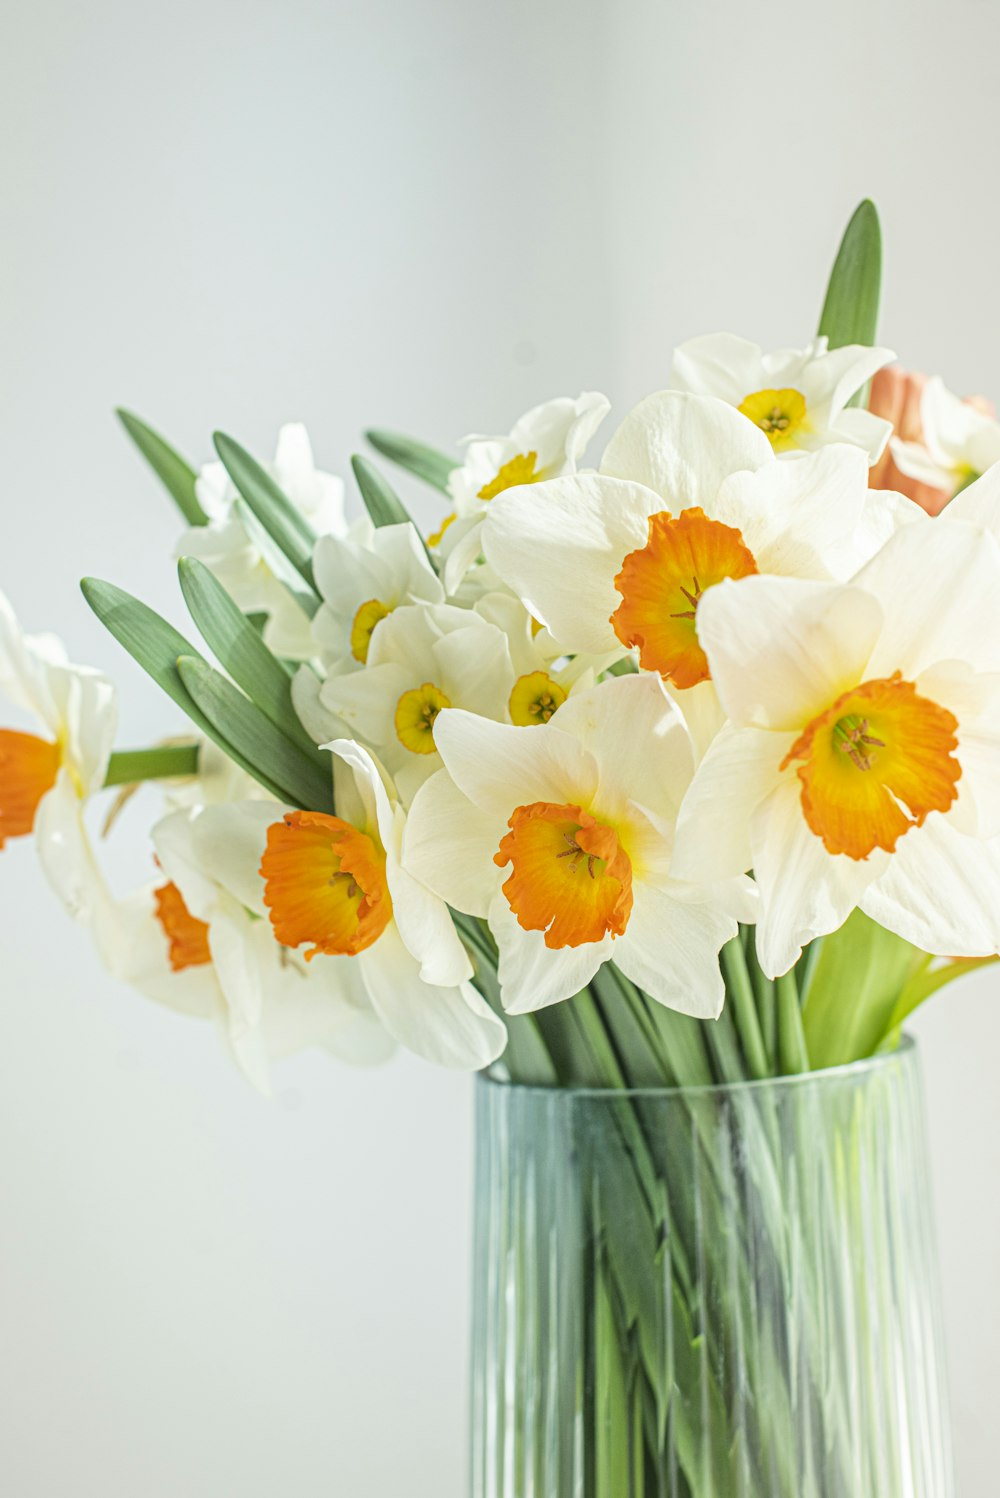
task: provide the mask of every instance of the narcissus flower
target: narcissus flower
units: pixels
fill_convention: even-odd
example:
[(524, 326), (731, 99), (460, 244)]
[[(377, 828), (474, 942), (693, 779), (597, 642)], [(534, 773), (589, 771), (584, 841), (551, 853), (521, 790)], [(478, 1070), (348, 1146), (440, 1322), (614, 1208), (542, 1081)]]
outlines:
[(50, 636), (25, 636), (7, 599), (0, 593), (0, 695), (35, 720), (40, 732), (0, 728), (0, 850), (8, 839), (32, 834), (46, 874), (72, 915), (84, 919), (93, 905), (90, 874), (82, 831), (82, 808), (86, 800), (103, 786), (117, 723), (116, 695), (112, 684), (96, 670), (70, 664), (59, 641)]
[(777, 454), (814, 449), (829, 443), (850, 443), (862, 449), (872, 463), (879, 457), (891, 434), (891, 425), (865, 409), (848, 407), (848, 402), (880, 368), (896, 357), (888, 349), (849, 345), (828, 351), (826, 337), (818, 338), (805, 348), (766, 353), (757, 345), (734, 335), (721, 333), (693, 339), (675, 349), (671, 388), (722, 399), (737, 409), (763, 433)]
[(484, 526), (484, 549), (491, 565), (569, 649), (595, 653), (637, 648), (640, 664), (682, 690), (696, 686), (711, 674), (695, 628), (701, 594), (724, 578), (740, 578), (759, 572), (808, 577), (848, 577), (907, 518), (922, 518), (918, 508), (896, 496), (868, 491), (866, 458), (857, 448), (835, 445), (785, 464), (775, 461), (767, 438), (720, 400), (669, 392), (647, 398), (627, 417), (607, 448), (598, 474), (577, 474), (529, 489), (513, 489), (493, 503)]
[(506, 634), (478, 613), (441, 604), (399, 607), (380, 623), (372, 638), (364, 670), (327, 678), (318, 693), (320, 707), (375, 753), (393, 775), (404, 799), (409, 801), (419, 785), (441, 765), (436, 753), (435, 730), (439, 713), (449, 707), (462, 707), (489, 717), (503, 717), (515, 680)]
[(329, 746), (334, 752), (337, 816), (292, 810), (264, 825), (257, 806), (252, 813), (254, 827), (263, 835), (256, 864), (241, 860), (244, 905), (265, 914), (280, 946), (302, 951), (311, 968), (329, 961), (353, 962), (374, 1011), (394, 1040), (430, 1060), (452, 1067), (479, 1069), (495, 1059), (505, 1046), (506, 1030), (469, 981), (472, 966), (445, 905), (401, 866), (400, 852), (406, 817), (369, 754), (354, 742), (338, 741)]
[[(196, 484), (196, 495), (209, 520), (208, 525), (187, 529), (181, 540), (177, 554), (196, 557), (209, 568), (245, 612), (267, 613), (264, 640), (277, 655), (293, 659), (308, 659), (314, 652), (309, 618), (272, 570), (235, 508), (238, 494), (221, 462), (204, 465)], [(344, 535), (347, 529), (344, 517), (344, 487), (341, 479), (316, 469), (306, 428), (296, 422), (281, 427), (271, 472), (285, 493), (318, 535)]]
[(489, 501), (511, 487), (537, 483), (575, 470), (585, 448), (611, 406), (605, 396), (586, 391), (574, 400), (564, 396), (528, 410), (515, 424), (508, 436), (496, 437), (471, 436), (465, 439), (466, 460), (449, 475), (449, 492), (455, 511), (445, 519), (434, 539), (445, 559), (444, 578), (449, 597), (455, 594), (464, 576), (480, 554), (478, 530)]
[(928, 953), (975, 956), (995, 953), (1000, 942), (1000, 549), (983, 529), (948, 519), (905, 527), (848, 585), (833, 585), (760, 577), (725, 583), (707, 594), (699, 609), (698, 632), (730, 723), (720, 732), (698, 770), (679, 815), (673, 872), (684, 879), (722, 878), (752, 868), (761, 894), (757, 945), (763, 967), (772, 976), (788, 971), (807, 941), (838, 928), (855, 906)]
[(725, 995), (715, 956), (737, 929), (737, 918), (753, 918), (752, 894), (741, 879), (715, 885), (681, 884), (669, 874), (673, 821), (694, 766), (692, 745), (682, 719), (654, 676), (618, 678), (570, 698), (544, 727), (522, 728), (492, 723), (463, 711), (445, 711), (439, 720), (438, 741), (445, 768), (424, 785), (415, 799), (404, 839), (404, 861), (420, 879), (457, 909), (488, 920), (499, 949), (499, 974), (505, 1006), (512, 1014), (540, 1008), (575, 995), (609, 959), (660, 1002), (689, 1014), (716, 1016)]
[(920, 401), (920, 440), (904, 440), (902, 436), (894, 437), (890, 445), (893, 459), (900, 471), (910, 479), (941, 491), (949, 498), (974, 481), (1000, 460), (1000, 425), (991, 412), (983, 409), (983, 403), (964, 400), (947, 389), (939, 378), (932, 378), (925, 384)]

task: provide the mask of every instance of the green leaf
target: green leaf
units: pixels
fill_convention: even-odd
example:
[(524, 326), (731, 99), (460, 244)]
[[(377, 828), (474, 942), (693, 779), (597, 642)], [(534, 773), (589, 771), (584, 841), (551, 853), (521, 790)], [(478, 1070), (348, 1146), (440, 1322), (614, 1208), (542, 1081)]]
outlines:
[(866, 199), (857, 208), (845, 231), (831, 274), (819, 326), (819, 334), (827, 336), (831, 349), (850, 344), (874, 345), (877, 331), (882, 271), (882, 246), (880, 224), (874, 204)]
[(222, 666), (251, 700), (286, 737), (297, 744), (322, 769), (329, 773), (331, 756), (316, 747), (300, 723), (292, 702), (291, 679), (286, 669), (265, 645), (258, 630), (246, 618), (223, 586), (203, 563), (193, 558), (182, 558), (178, 565), (180, 584), (193, 619), (206, 643)]
[(417, 440), (383, 429), (369, 429), (364, 433), (367, 439), (377, 452), (423, 481), (444, 493), (448, 493), (448, 478), (453, 469), (460, 466), (457, 460)]
[(802, 1016), (810, 1062), (815, 1069), (851, 1062), (872, 1055), (891, 1028), (897, 1003), (911, 976), (925, 964), (927, 956), (895, 934), (884, 929), (857, 910), (838, 931), (826, 936), (805, 997)]
[[(249, 538), (258, 551), (270, 571), (310, 619), (314, 617), (320, 606), (320, 598), (314, 587), (305, 581), (300, 573), (275, 542), (244, 499), (238, 497), (234, 503), (234, 512), (242, 524)], [(262, 620), (261, 629), (268, 616), (258, 614), (256, 618)]]
[(361, 495), (373, 524), (378, 528), (390, 525), (410, 524), (421, 541), (429, 561), (434, 565), (428, 548), (404, 505), (381, 473), (367, 459), (355, 454), (350, 461)]
[(267, 471), (241, 446), (223, 433), (217, 431), (212, 438), (218, 454), (235, 486), (263, 528), (314, 593), (315, 589), (311, 560), (316, 537), (310, 526)]
[(185, 745), (163, 745), (139, 750), (116, 751), (111, 754), (104, 783), (105, 788), (123, 785), (133, 785), (146, 781), (197, 776), (200, 750), (199, 745), (193, 743)]
[(206, 525), (208, 518), (197, 498), (195, 487), (197, 475), (192, 467), (156, 432), (135, 415), (124, 408), (117, 408), (116, 413), (129, 436), (174, 500), (188, 524), (194, 526)]
[(325, 771), (291, 741), (235, 686), (198, 656), (182, 655), (177, 662), (178, 673), (189, 695), (219, 735), (224, 735), (230, 747), (229, 751), (240, 763), (257, 767), (251, 772), (280, 799), (300, 808), (329, 813), (333, 811), (332, 768)]

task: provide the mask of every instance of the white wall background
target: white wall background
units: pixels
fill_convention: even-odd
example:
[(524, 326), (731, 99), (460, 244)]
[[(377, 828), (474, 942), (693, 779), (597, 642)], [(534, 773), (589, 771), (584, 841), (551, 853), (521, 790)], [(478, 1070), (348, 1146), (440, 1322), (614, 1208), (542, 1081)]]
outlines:
[[(109, 416), (115, 402), (133, 405), (199, 459), (218, 425), (264, 453), (282, 419), (306, 419), (323, 465), (343, 472), (364, 423), (395, 425), (443, 443), (471, 428), (501, 428), (535, 400), (596, 385), (624, 405), (662, 382), (673, 341), (724, 325), (777, 345), (811, 333), (837, 236), (859, 196), (877, 197), (889, 242), (884, 335), (907, 362), (941, 371), (955, 386), (1000, 394), (996, 245), (1000, 222), (986, 155), (996, 136), (1000, 12), (981, 0), (907, 8), (856, 0), (773, 13), (726, 0), (695, 6), (651, 0), (326, 0), (173, 0), (173, 4), (7, 0), (0, 100), (0, 536), (0, 582), (31, 627), (61, 630), (78, 656), (114, 671), (125, 689), (124, 742), (175, 730), (178, 719), (91, 619), (75, 588), (86, 571), (116, 579), (180, 619), (169, 558), (177, 524)], [(44, 888), (28, 845), (0, 857), (0, 1492), (23, 1498), (267, 1498), (276, 1493), (463, 1498), (470, 1132), (469, 1083), (405, 1060), (372, 1077), (312, 1057), (285, 1066), (268, 1108), (229, 1069), (212, 1036), (111, 984)], [(962, 1498), (993, 1494), (998, 1335), (1000, 979), (981, 975), (922, 1017), (946, 1288)]]

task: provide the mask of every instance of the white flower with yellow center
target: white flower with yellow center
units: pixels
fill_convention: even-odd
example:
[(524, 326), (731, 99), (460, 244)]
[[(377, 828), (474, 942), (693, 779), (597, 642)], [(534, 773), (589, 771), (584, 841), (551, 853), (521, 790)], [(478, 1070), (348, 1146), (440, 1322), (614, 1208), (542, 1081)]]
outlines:
[(412, 525), (404, 524), (376, 528), (366, 519), (353, 526), (347, 536), (322, 536), (315, 549), (312, 568), (323, 603), (312, 621), (316, 652), (328, 674), (334, 675), (357, 670), (367, 663), (372, 637), (379, 624), (401, 605), (444, 602), (444, 590)]
[(891, 444), (892, 457), (902, 473), (918, 481), (954, 494), (973, 482), (1000, 460), (1000, 423), (975, 404), (962, 399), (946, 388), (940, 378), (929, 379), (921, 396), (920, 417), (923, 442), (905, 441), (893, 438)]
[(828, 351), (826, 337), (819, 337), (804, 349), (789, 349), (766, 353), (757, 345), (734, 335), (722, 333), (692, 339), (675, 349), (670, 388), (716, 397), (736, 408), (763, 432), (777, 454), (814, 449), (829, 443), (848, 443), (862, 448), (871, 464), (878, 460), (891, 434), (891, 424), (866, 410), (847, 405), (874, 373), (896, 357), (887, 349), (850, 345)]
[(698, 632), (729, 719), (698, 769), (679, 817), (673, 871), (684, 879), (723, 878), (752, 868), (762, 899), (757, 936), (762, 967), (770, 977), (786, 972), (809, 940), (838, 928), (855, 907), (926, 952), (977, 957), (998, 951), (1000, 936), (1000, 547), (985, 531), (961, 521), (937, 520), (904, 528), (849, 584), (837, 586), (756, 576), (712, 590), (699, 607)]
[[(221, 462), (204, 465), (196, 483), (196, 495), (209, 520), (207, 525), (187, 529), (181, 540), (177, 554), (196, 557), (212, 571), (244, 612), (267, 613), (264, 640), (278, 656), (307, 660), (314, 651), (309, 618), (274, 574), (234, 507), (239, 496)], [(299, 423), (282, 426), (271, 471), (282, 490), (319, 535), (344, 535), (347, 529), (344, 517), (344, 486), (341, 479), (316, 469), (306, 428)]]
[(8, 839), (32, 834), (47, 877), (73, 917), (85, 920), (99, 914), (91, 873), (92, 862), (83, 824), (83, 805), (104, 783), (117, 725), (117, 701), (114, 687), (100, 672), (68, 663), (61, 642), (50, 636), (25, 636), (6, 597), (0, 593), (0, 695), (39, 725), (40, 733), (0, 727), (0, 851)]
[(456, 909), (488, 920), (499, 949), (499, 975), (505, 1007), (511, 1014), (534, 1010), (573, 996), (610, 960), (658, 1001), (692, 1015), (717, 1016), (725, 996), (716, 953), (737, 930), (737, 918), (753, 919), (752, 890), (742, 878), (711, 885), (683, 884), (669, 874), (673, 825), (694, 765), (692, 744), (680, 715), (653, 676), (617, 678), (571, 698), (550, 723), (536, 729), (497, 724), (461, 711), (443, 712), (436, 732), (445, 768), (424, 785), (413, 803), (404, 838), (404, 864)]
[(507, 437), (470, 436), (465, 439), (466, 459), (449, 475), (448, 486), (454, 508), (429, 543), (439, 548), (444, 561), (444, 583), (449, 597), (456, 595), (466, 574), (480, 556), (479, 529), (489, 501), (510, 487), (534, 484), (575, 470), (587, 445), (611, 406), (605, 397), (595, 392), (585, 392), (575, 399), (562, 397), (528, 410), (516, 423)]
[[(310, 1043), (323, 1044), (350, 1060), (377, 1060), (387, 1052), (374, 1020), (398, 1043), (439, 1064), (472, 1070), (487, 1065), (504, 1049), (505, 1029), (468, 981), (472, 967), (443, 903), (421, 886), (399, 864), (405, 816), (369, 755), (355, 743), (334, 742), (337, 817), (257, 802), (210, 807), (198, 814), (177, 813), (158, 826), (154, 840), (168, 883), (156, 893), (157, 915), (167, 939), (174, 971), (211, 966), (224, 999), (231, 1046), (244, 1068), (263, 1086), (271, 1031), (290, 1041), (305, 1020)], [(295, 1010), (281, 1014), (290, 990)]]
[[(404, 801), (410, 801), (418, 786), (441, 765), (436, 753), (435, 732), (438, 713), (449, 707), (463, 707), (487, 717), (504, 718), (515, 680), (507, 638), (503, 631), (475, 612), (442, 604), (398, 607), (380, 623), (373, 636), (364, 670), (327, 678), (318, 691), (319, 707), (375, 753), (393, 776)], [(315, 712), (309, 717), (314, 738), (322, 721)]]
[(918, 507), (896, 495), (867, 489), (867, 463), (860, 450), (840, 444), (783, 464), (774, 459), (768, 439), (721, 400), (666, 391), (646, 398), (623, 422), (604, 455), (598, 474), (577, 474), (529, 489), (510, 490), (491, 505), (482, 536), (488, 562), (567, 649), (596, 655), (636, 648), (640, 665), (682, 691), (707, 681), (711, 673), (695, 627), (701, 594), (722, 580), (761, 573), (818, 578), (848, 578), (904, 520), (926, 520)]

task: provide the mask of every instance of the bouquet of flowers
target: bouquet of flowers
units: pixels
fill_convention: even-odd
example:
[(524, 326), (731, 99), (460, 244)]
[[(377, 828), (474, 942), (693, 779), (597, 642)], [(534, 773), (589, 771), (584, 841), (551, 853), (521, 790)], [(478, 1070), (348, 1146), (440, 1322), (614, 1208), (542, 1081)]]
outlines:
[[(468, 437), (458, 457), (382, 429), (367, 433), (375, 452), (441, 493), (441, 526), (423, 538), (384, 472), (363, 456), (351, 460), (364, 514), (346, 521), (342, 481), (316, 469), (304, 428), (283, 426), (273, 464), (216, 433), (217, 460), (197, 471), (137, 416), (120, 412), (125, 428), (183, 514), (179, 582), (202, 648), (114, 583), (85, 579), (84, 596), (107, 628), (188, 717), (188, 734), (142, 750), (115, 748), (115, 689), (101, 673), (72, 664), (52, 637), (26, 635), (0, 596), (0, 690), (36, 723), (0, 731), (0, 842), (31, 833), (51, 884), (117, 976), (186, 1015), (215, 1019), (238, 1065), (266, 1091), (270, 1060), (311, 1044), (366, 1065), (403, 1046), (432, 1061), (546, 1089), (709, 1086), (819, 1071), (896, 1047), (905, 1018), (934, 991), (1000, 952), (1000, 467), (1000, 425), (984, 407), (890, 368), (895, 354), (875, 345), (881, 254), (875, 209), (863, 203), (840, 246), (816, 339), (772, 354), (735, 335), (703, 336), (678, 346), (664, 384), (620, 420), (592, 467), (584, 459), (611, 407), (590, 391), (529, 409), (504, 437)], [(150, 831), (150, 883), (124, 897), (106, 884), (87, 804), (117, 787), (116, 807), (141, 781), (161, 782), (166, 804)], [(688, 1461), (680, 1487), (652, 1486), (668, 1397), (650, 1350), (641, 1346), (625, 1421), (632, 1484), (592, 1491), (725, 1494), (717, 1472)], [(618, 1350), (637, 1345), (628, 1265), (606, 1217), (607, 1293)], [(628, 1193), (649, 1165), (636, 1112), (626, 1124)], [(703, 1312), (677, 1283), (675, 1309), (695, 1347)]]

